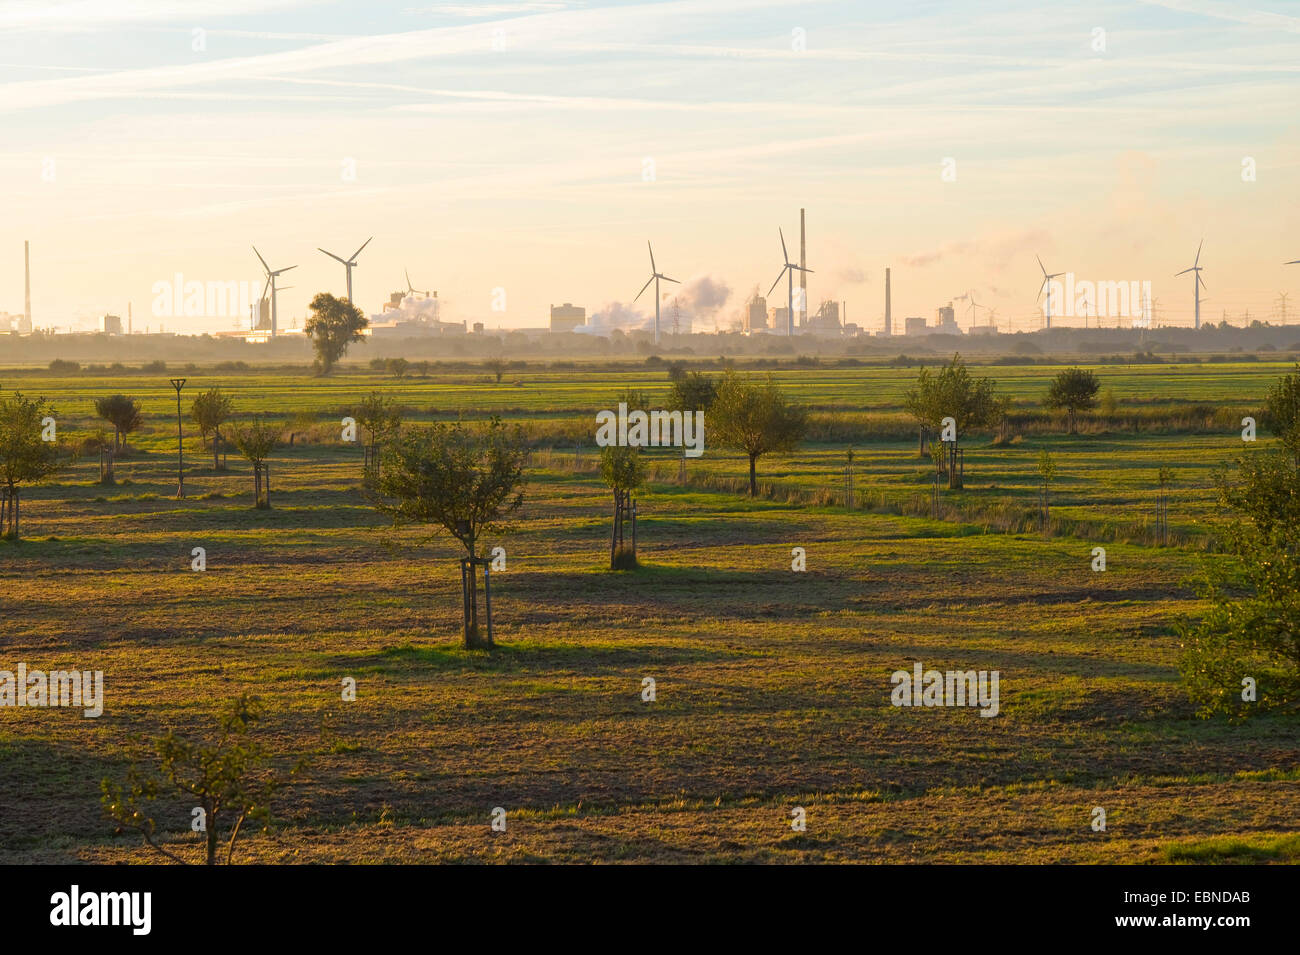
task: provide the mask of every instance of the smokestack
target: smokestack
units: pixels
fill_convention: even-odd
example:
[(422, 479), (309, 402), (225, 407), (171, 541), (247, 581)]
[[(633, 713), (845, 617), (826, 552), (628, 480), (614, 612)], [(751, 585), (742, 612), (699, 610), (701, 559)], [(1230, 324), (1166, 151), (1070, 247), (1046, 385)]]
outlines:
[(887, 266), (886, 271), (885, 294), (885, 309), (884, 332), (886, 337), (891, 336), (892, 332), (891, 311), (891, 275), (890, 270)]
[(806, 268), (806, 244), (805, 221), (805, 210), (801, 207), (800, 214), (800, 267), (801, 313), (799, 324), (801, 328), (807, 324), (808, 305), (806, 287), (806, 271), (802, 270)]
[(29, 242), (25, 239), (24, 244), (25, 297), (24, 298), (24, 319), (23, 323), (25, 332), (30, 333), (32, 330), (32, 324), (30, 294), (30, 271)]

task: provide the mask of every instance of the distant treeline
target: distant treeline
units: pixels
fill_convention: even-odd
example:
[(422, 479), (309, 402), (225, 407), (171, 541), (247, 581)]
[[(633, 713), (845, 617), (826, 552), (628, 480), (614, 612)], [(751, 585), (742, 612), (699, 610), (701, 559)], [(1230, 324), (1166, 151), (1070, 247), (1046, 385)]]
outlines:
[[(524, 373), (541, 374), (567, 371), (624, 373), (638, 369), (720, 371), (730, 368), (741, 370), (769, 370), (823, 368), (917, 368), (941, 364), (947, 357), (906, 353), (888, 357), (869, 358), (808, 355), (781, 358), (721, 356), (685, 359), (653, 355), (643, 358), (571, 360), (412, 360), (393, 358), (339, 364), (336, 374), (407, 378), (453, 373), (515, 377)], [(237, 361), (170, 363), (158, 359), (139, 364), (116, 362), (110, 364), (88, 363), (56, 358), (45, 366), (19, 366), (0, 369), (0, 374), (11, 377), (164, 375), (170, 373), (203, 374), (308, 376), (315, 373), (311, 363), (268, 363)], [(1084, 365), (1217, 364), (1300, 361), (1300, 349), (1295, 354), (1263, 349), (1264, 354), (1241, 352), (1224, 354), (1163, 356), (1150, 351), (1129, 354), (1093, 355), (1083, 359), (1058, 355), (1005, 355), (968, 358), (968, 364), (994, 367)]]
[[(1218, 355), (1225, 361), (1249, 360), (1248, 355), (1300, 352), (1300, 326), (1256, 323), (1246, 327), (1207, 324), (1198, 330), (1181, 327), (1158, 327), (1153, 329), (1079, 328), (1065, 327), (1010, 334), (824, 337), (798, 333), (793, 339), (784, 335), (724, 333), (666, 336), (657, 347), (645, 333), (601, 335), (589, 334), (538, 334), (513, 331), (365, 340), (354, 345), (353, 364), (397, 358), (455, 368), (492, 359), (587, 363), (636, 361), (653, 357), (699, 361), (728, 357), (779, 362), (810, 360), (830, 361), (855, 359), (874, 364), (898, 359), (902, 351), (916, 363), (940, 361), (958, 351), (975, 363), (990, 361), (1132, 363), (1134, 354), (1155, 357)], [(288, 335), (263, 344), (216, 336), (56, 334), (42, 332), (27, 336), (0, 334), (0, 362), (45, 367), (53, 359), (80, 362), (88, 374), (93, 367), (134, 366), (160, 361), (179, 367), (247, 364), (252, 369), (307, 367), (313, 359), (311, 345), (304, 335)]]

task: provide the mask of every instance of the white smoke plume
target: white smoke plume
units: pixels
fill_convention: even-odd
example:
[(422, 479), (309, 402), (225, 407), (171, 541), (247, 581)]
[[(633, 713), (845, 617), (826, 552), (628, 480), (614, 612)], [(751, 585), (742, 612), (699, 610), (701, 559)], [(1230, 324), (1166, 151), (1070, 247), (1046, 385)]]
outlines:
[(631, 306), (615, 301), (605, 304), (588, 316), (587, 324), (574, 329), (575, 333), (606, 336), (616, 329), (626, 332), (638, 330), (653, 330), (653, 314), (647, 316)]

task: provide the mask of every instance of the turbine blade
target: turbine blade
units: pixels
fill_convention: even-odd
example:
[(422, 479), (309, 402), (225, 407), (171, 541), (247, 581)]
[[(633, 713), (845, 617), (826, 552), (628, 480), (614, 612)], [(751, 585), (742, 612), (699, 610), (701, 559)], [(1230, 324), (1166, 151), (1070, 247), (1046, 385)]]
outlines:
[(362, 245), (350, 258), (355, 259), (366, 246), (373, 240), (373, 236), (366, 240)]
[(323, 249), (323, 248), (318, 247), (318, 250), (321, 251), (328, 256), (343, 264), (348, 264), (347, 261), (340, 257)]
[(1184, 270), (1175, 274), (1175, 277), (1185, 274), (1194, 270), (1195, 266)]
[(255, 246), (252, 247), (255, 253), (264, 267), (264, 268), (269, 274), (269, 266), (264, 259), (257, 250)]
[(654, 280), (656, 276), (652, 275), (647, 281), (646, 283), (634, 298), (633, 303), (635, 303), (645, 291)]
[(412, 293), (414, 290), (409, 277), (409, 269), (404, 269), (404, 274), (406, 279), (407, 285), (407, 289), (408, 293)]
[(296, 265), (292, 265), (277, 271), (277, 275), (297, 267)]
[(653, 255), (653, 252), (651, 244), (648, 239), (647, 243), (649, 254), (650, 259), (652, 266), (652, 273), (657, 272)]
[(783, 261), (788, 264), (789, 260), (788, 252), (783, 237), (783, 232), (779, 227), (779, 232), (783, 253)]
[(782, 268), (777, 278), (774, 282), (767, 295), (770, 296), (784, 276), (789, 265), (788, 264)]
[(1047, 274), (1045, 268), (1042, 263), (1040, 258), (1036, 253), (1036, 259), (1044, 276), (1047, 277)]
[(1203, 245), (1203, 237), (1199, 245), (1198, 243), (1198, 248), (1194, 265), (1199, 265), (1199, 256), (1201, 252)]
[(676, 284), (682, 284), (677, 280), (669, 277), (665, 275), (659, 275), (658, 277), (663, 280), (675, 283)]
[(1300, 264), (1300, 260), (1294, 260), (1283, 264)]

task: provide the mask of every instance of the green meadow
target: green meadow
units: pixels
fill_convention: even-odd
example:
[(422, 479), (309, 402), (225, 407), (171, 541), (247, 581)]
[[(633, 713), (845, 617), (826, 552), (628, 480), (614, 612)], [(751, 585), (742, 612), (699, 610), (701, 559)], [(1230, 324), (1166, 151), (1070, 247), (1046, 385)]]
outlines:
[[(901, 405), (916, 368), (824, 365), (773, 369), (777, 381), (811, 412), (810, 438), (795, 453), (759, 459), (760, 496), (747, 497), (743, 457), (711, 445), (683, 467), (672, 450), (651, 450), (651, 482), (638, 494), (638, 571), (608, 571), (612, 496), (598, 476), (593, 416), (631, 386), (661, 401), (670, 386), (664, 368), (641, 364), (571, 369), (441, 370), (398, 378), (346, 368), (326, 379), (288, 373), (185, 373), (185, 499), (176, 499), (176, 397), (165, 376), (0, 375), (0, 386), (51, 399), (61, 435), (75, 444), (97, 431), (93, 399), (119, 391), (142, 399), (147, 417), (106, 487), (94, 453), (22, 495), (23, 541), (0, 541), (0, 667), (102, 669), (107, 701), (99, 719), (65, 709), (0, 709), (0, 862), (148, 862), (157, 857), (133, 835), (115, 833), (98, 806), (101, 778), (121, 779), (161, 732), (207, 733), (222, 703), (247, 690), (268, 705), (261, 734), (280, 766), (310, 756), (304, 777), (276, 798), (273, 824), (240, 840), (236, 862), (1300, 862), (1300, 726), (1284, 713), (1235, 724), (1198, 718), (1179, 681), (1177, 621), (1203, 612), (1195, 581), (1216, 555), (1214, 472), (1243, 450), (1241, 418), (1259, 415), (1264, 394), (1289, 363), (1095, 365), (1109, 402), (1073, 435), (1040, 402), (1056, 366), (975, 366), (1012, 399), (1010, 436), (964, 435), (965, 488), (932, 495), (933, 470)], [(507, 569), (491, 576), (495, 652), (461, 650), (458, 549), (446, 535), (387, 526), (363, 493), (361, 446), (340, 442), (341, 418), (372, 389), (392, 395), (412, 422), (502, 417), (523, 427), (532, 447), (523, 511), (487, 545), (506, 549)], [(218, 472), (187, 417), (193, 395), (216, 384), (233, 397), (237, 417), (274, 417), (294, 437), (271, 456), (272, 509), (254, 510), (252, 468), (232, 451)], [(928, 668), (999, 671), (1001, 712), (892, 706), (890, 674), (919, 660)], [(167, 844), (198, 857), (188, 803), (172, 797), (156, 807)], [(1039, 524), (1039, 455), (1045, 448), (1057, 463), (1047, 527)], [(1153, 529), (1160, 468), (1170, 469), (1167, 546)], [(207, 571), (190, 570), (192, 548), (206, 549)], [(506, 832), (490, 829), (494, 807), (506, 809)], [(357, 680), (357, 700), (341, 700), (343, 678)], [(792, 571), (792, 549), (804, 548), (807, 571)], [(1107, 570), (1091, 569), (1096, 546), (1106, 548)], [(794, 808), (806, 810), (806, 830), (791, 828)], [(642, 701), (644, 679), (655, 680), (655, 701)], [(1106, 830), (1093, 830), (1094, 809), (1105, 809)], [(851, 447), (855, 494), (845, 489)]]

